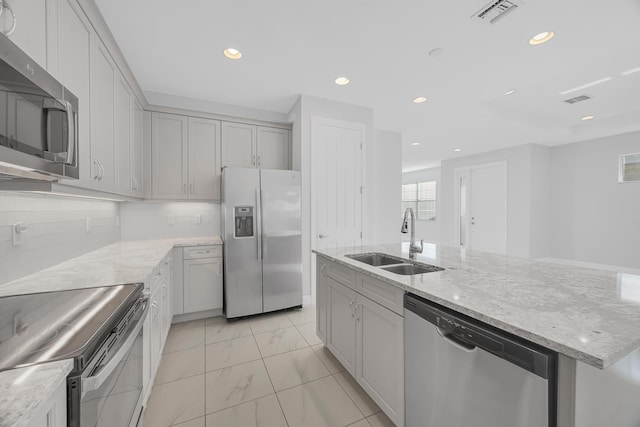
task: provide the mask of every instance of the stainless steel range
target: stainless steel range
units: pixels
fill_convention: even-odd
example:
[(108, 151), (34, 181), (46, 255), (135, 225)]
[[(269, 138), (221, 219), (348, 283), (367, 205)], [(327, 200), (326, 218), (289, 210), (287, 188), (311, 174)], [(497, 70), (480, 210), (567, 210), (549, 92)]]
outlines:
[(147, 298), (143, 294), (143, 284), (126, 284), (105, 287), (13, 296), (0, 298), (0, 371), (19, 367), (23, 367), (56, 360), (74, 359), (74, 368), (67, 378), (68, 426), (73, 427), (97, 426), (126, 427), (137, 425), (141, 410), (143, 382), (143, 353), (142, 328), (148, 309)]

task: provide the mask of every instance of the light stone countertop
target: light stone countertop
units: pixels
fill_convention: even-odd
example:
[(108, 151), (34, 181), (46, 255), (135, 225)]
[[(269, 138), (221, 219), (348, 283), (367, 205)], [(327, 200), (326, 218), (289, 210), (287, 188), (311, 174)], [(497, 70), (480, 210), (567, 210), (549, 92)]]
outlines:
[(0, 284), (0, 297), (13, 295), (116, 285), (122, 284), (142, 282), (146, 280), (154, 269), (173, 247), (212, 245), (222, 245), (221, 237), (204, 237), (202, 238), (183, 238), (158, 240), (120, 241), (21, 278), (4, 284)]
[(0, 427), (21, 427), (28, 424), (53, 394), (65, 381), (66, 377), (73, 367), (73, 363), (71, 359), (0, 372)]
[[(115, 285), (119, 284), (143, 282), (147, 280), (154, 269), (173, 247), (220, 245), (224, 242), (218, 237), (205, 237), (203, 238), (187, 238), (135, 241), (120, 241), (16, 280), (0, 285), (0, 297), (4, 296)], [(60, 361), (0, 372), (0, 427), (16, 427), (26, 425), (64, 380), (73, 367), (73, 360)], [(15, 380), (19, 378), (28, 370), (32, 371), (17, 384)]]
[(398, 275), (343, 256), (349, 254), (377, 252), (408, 258), (408, 243), (321, 250), (314, 252), (400, 288), (585, 363), (601, 369), (606, 368), (628, 354), (640, 348), (640, 276), (592, 269), (561, 265), (426, 243), (423, 254), (419, 254), (416, 261), (444, 267), (445, 271), (409, 276)]

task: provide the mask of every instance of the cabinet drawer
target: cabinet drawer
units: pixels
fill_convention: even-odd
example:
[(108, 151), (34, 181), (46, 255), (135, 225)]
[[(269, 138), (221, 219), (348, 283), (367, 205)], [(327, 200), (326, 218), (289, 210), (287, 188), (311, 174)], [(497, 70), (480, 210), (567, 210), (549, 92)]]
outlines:
[(214, 245), (210, 246), (184, 247), (184, 260), (191, 259), (207, 258), (216, 257), (222, 257), (222, 245)]
[(391, 285), (374, 278), (367, 275), (358, 273), (356, 291), (381, 305), (386, 308), (402, 316), (403, 316), (403, 299), (404, 291)]
[(330, 277), (348, 287), (356, 291), (355, 287), (356, 272), (349, 268), (341, 265), (334, 262), (327, 262), (326, 273), (328, 277)]

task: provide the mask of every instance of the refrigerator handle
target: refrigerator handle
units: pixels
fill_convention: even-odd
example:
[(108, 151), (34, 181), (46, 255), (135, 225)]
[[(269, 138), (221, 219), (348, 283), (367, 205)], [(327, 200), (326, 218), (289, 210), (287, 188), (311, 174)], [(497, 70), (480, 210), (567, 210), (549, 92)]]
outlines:
[[(261, 240), (262, 260), (266, 259), (267, 255), (267, 250), (268, 244), (266, 244), (266, 231), (264, 226), (266, 219), (266, 211), (261, 209), (260, 214), (260, 228)], [(260, 189), (260, 207), (263, 203), (262, 196), (262, 192)]]
[(256, 219), (257, 253), (257, 259), (262, 260), (262, 223), (261, 200), (261, 190), (256, 188)]

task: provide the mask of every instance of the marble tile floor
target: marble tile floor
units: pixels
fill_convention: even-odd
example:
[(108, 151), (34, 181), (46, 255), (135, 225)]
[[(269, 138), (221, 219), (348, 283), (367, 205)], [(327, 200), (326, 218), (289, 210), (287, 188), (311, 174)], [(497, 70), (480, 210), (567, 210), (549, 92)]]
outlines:
[(393, 425), (390, 421), (323, 345), (315, 333), (315, 306), (306, 306), (302, 309), (282, 312), (229, 322), (222, 318), (213, 318), (172, 325), (161, 362), (144, 416), (144, 427), (344, 427), (388, 427)]

